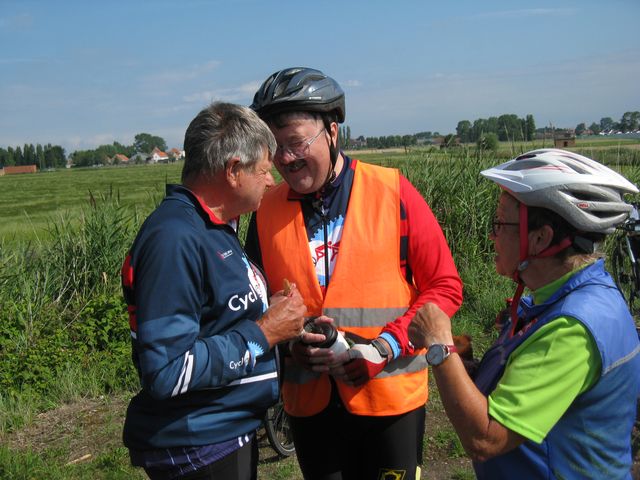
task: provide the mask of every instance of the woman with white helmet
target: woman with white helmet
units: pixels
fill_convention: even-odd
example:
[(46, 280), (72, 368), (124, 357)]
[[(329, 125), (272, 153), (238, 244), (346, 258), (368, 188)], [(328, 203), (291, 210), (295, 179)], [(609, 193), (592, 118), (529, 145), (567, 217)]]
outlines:
[[(622, 196), (639, 190), (618, 173), (584, 156), (558, 149), (543, 149), (530, 152), (480, 173), (503, 188), (489, 236), (495, 244), (497, 273), (513, 278), (518, 284), (509, 318), (493, 346), (486, 352), (473, 379), (467, 375), (462, 362), (452, 346), (451, 321), (439, 308), (428, 303), (418, 312), (410, 328), (410, 338), (416, 347), (430, 347), (426, 358), (432, 366), (444, 406), (468, 454), (472, 457), (478, 479), (581, 478), (631, 479), (631, 455), (630, 439), (640, 388), (640, 344), (633, 319), (621, 295), (596, 252), (598, 244), (627, 217), (631, 209)], [(532, 295), (520, 298), (525, 286)]]

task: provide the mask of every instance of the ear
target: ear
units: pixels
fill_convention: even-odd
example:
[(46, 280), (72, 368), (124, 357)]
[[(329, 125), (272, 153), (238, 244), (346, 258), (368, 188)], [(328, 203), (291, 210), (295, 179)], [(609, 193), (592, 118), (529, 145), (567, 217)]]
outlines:
[(337, 123), (335, 122), (331, 122), (330, 127), (330, 134), (333, 145), (337, 145), (339, 128)]
[(529, 233), (529, 254), (534, 256), (538, 254), (548, 248), (551, 243), (553, 238), (554, 232), (551, 226), (547, 225), (543, 225), (543, 226)]
[(228, 160), (225, 166), (225, 178), (229, 185), (234, 188), (239, 185), (239, 176), (242, 169), (242, 164), (239, 157), (233, 157)]

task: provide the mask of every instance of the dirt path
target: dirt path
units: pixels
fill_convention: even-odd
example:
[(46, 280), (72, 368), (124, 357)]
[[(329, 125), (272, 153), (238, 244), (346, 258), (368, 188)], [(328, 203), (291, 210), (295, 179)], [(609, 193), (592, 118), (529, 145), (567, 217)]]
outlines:
[[(122, 447), (121, 434), (128, 399), (121, 397), (104, 397), (96, 399), (84, 399), (37, 415), (30, 425), (14, 433), (0, 438), (0, 442), (15, 450), (30, 450), (35, 453), (41, 453), (48, 449), (64, 446), (60, 451), (69, 452), (58, 461), (63, 464), (81, 461), (90, 461), (101, 454)], [(421, 480), (469, 479), (473, 478), (470, 460), (465, 456), (456, 440), (455, 434), (438, 401), (436, 399), (427, 406), (427, 421), (425, 427), (425, 440), (424, 459)], [(264, 431), (260, 431), (258, 436), (260, 452), (259, 478), (266, 479), (277, 478), (291, 480), (303, 479), (294, 457), (283, 459), (279, 458), (268, 444)], [(640, 479), (640, 453), (636, 452), (633, 479)]]
[[(58, 459), (61, 464), (90, 461), (103, 453), (122, 447), (121, 432), (128, 399), (121, 397), (104, 397), (96, 399), (83, 399), (37, 415), (27, 427), (0, 439), (2, 443), (15, 450), (30, 450), (35, 453), (42, 453), (53, 446), (64, 446), (64, 457)], [(446, 417), (441, 412), (435, 411), (427, 414), (428, 419), (426, 427), (426, 444), (434, 446), (425, 448), (423, 472), (421, 478), (438, 480), (454, 478), (473, 478), (463, 475), (471, 473), (469, 459), (451, 453), (455, 448), (449, 435), (443, 436), (439, 433), (451, 428)], [(258, 435), (260, 454), (259, 479), (280, 478), (290, 480), (302, 479), (295, 457), (280, 459), (271, 448), (262, 429)]]

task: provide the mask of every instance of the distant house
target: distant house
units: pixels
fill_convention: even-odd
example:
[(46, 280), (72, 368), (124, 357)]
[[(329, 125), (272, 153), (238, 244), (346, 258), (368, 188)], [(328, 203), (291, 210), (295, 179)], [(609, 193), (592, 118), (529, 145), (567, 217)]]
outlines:
[(364, 136), (359, 136), (358, 138), (354, 139), (349, 139), (348, 148), (355, 149), (361, 148), (365, 148), (367, 146), (367, 142)]
[(434, 141), (432, 137), (426, 138), (428, 137), (417, 137), (416, 140), (416, 145), (433, 145), (434, 143)]
[(154, 147), (154, 148), (147, 160), (148, 163), (168, 163), (169, 159), (169, 155), (156, 147)]
[(148, 155), (142, 152), (138, 152), (136, 153), (130, 157), (129, 162), (130, 163), (134, 163), (138, 164), (147, 162), (148, 156)]
[(574, 132), (570, 131), (559, 131), (561, 132), (556, 131), (554, 135), (554, 146), (557, 148), (561, 148), (576, 147), (576, 138)]
[(25, 173), (37, 173), (37, 165), (23, 165), (21, 166), (5, 166), (0, 175), (22, 174)]
[(172, 161), (176, 161), (185, 158), (185, 152), (186, 151), (175, 148), (173, 148), (169, 150), (168, 154)]
[(126, 155), (122, 154), (115, 154), (113, 158), (113, 163), (129, 163), (129, 159)]
[(444, 144), (445, 138), (444, 136), (436, 136), (431, 138), (431, 143), (432, 145), (441, 147)]

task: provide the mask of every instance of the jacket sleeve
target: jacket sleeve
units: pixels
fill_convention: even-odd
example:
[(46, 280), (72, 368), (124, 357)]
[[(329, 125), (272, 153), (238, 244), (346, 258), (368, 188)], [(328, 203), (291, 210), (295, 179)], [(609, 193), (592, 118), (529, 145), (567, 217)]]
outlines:
[(401, 174), (400, 179), (400, 195), (405, 214), (403, 230), (403, 236), (406, 235), (407, 265), (413, 276), (413, 281), (418, 291), (418, 296), (405, 314), (386, 325), (382, 331), (389, 333), (398, 341), (402, 354), (410, 354), (414, 351), (408, 339), (407, 329), (417, 310), (428, 301), (439, 306), (447, 315), (452, 316), (462, 304), (462, 283), (453, 260), (451, 253), (439, 223), (424, 199), (411, 183)]
[(234, 380), (250, 375), (256, 360), (250, 353), (249, 346), (258, 353), (269, 351), (269, 344), (253, 318), (240, 319), (233, 328), (218, 335), (207, 337), (200, 337), (200, 320), (202, 315), (205, 295), (203, 291), (205, 268), (201, 259), (201, 252), (203, 247), (184, 225), (176, 226), (168, 222), (141, 237), (132, 251), (132, 260), (136, 308), (137, 330), (133, 343), (134, 354), (143, 389), (156, 399), (166, 399), (189, 391), (223, 387)]

